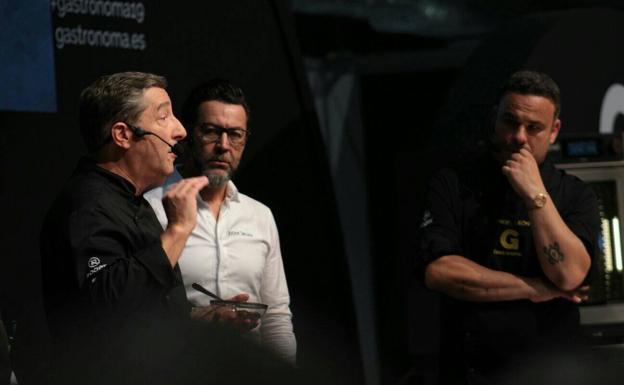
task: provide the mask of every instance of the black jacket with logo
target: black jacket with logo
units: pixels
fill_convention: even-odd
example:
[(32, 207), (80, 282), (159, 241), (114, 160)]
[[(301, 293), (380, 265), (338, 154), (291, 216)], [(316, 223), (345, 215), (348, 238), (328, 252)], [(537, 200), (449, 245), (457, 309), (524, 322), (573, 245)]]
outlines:
[(74, 351), (79, 356), (92, 354), (95, 362), (97, 356), (123, 338), (123, 333), (132, 333), (133, 326), (140, 322), (166, 322), (173, 318), (184, 319), (190, 312), (178, 266), (172, 267), (160, 243), (162, 228), (148, 202), (141, 196), (135, 196), (134, 186), (123, 178), (100, 167), (88, 158), (83, 158), (49, 211), (42, 228), (40, 243), (41, 250), (44, 304), (53, 342), (59, 351)]
[[(527, 277), (545, 277), (538, 261), (525, 204), (513, 190), (497, 163), (488, 156), (455, 168), (442, 170), (431, 179), (426, 197), (424, 214), (419, 233), (419, 248), (416, 262), (421, 275), (428, 263), (444, 255), (460, 255), (488, 268)], [(458, 359), (478, 361), (483, 366), (496, 366), (512, 354), (557, 340), (567, 339), (577, 331), (579, 322), (578, 306), (562, 298), (537, 304), (527, 300), (481, 303), (455, 300), (443, 296), (441, 348), (443, 360), (454, 361)], [(592, 259), (598, 255), (599, 220), (597, 201), (592, 189), (577, 178), (555, 168), (550, 162), (546, 161), (540, 167), (540, 172), (547, 190), (565, 223), (584, 244)]]

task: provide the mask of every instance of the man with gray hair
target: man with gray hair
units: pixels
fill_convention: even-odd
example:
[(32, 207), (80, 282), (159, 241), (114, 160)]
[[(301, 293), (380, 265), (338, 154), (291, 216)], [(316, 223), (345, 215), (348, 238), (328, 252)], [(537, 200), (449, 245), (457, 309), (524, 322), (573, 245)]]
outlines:
[(173, 113), (171, 101), (166, 91), (166, 81), (163, 77), (141, 72), (123, 72), (101, 77), (82, 92), (80, 104), (80, 129), (89, 154), (82, 159), (49, 211), (42, 228), (40, 243), (41, 248), (44, 304), (53, 345), (53, 366), (60, 382), (70, 379), (80, 371), (82, 383), (92, 383), (107, 367), (107, 363), (124, 344), (116, 339), (138, 324), (137, 320), (151, 322), (188, 317), (189, 311), (177, 261), (188, 238), (196, 223), (196, 193), (209, 182), (205, 176), (186, 179), (169, 190), (163, 200), (169, 222), (163, 232), (152, 209), (142, 196), (147, 189), (161, 184), (174, 169), (176, 143), (186, 137), (186, 131)]

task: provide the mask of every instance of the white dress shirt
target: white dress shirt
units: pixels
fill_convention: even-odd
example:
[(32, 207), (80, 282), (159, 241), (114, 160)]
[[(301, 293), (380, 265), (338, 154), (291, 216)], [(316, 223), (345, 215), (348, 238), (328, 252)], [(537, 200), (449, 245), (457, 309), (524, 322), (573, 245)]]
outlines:
[[(178, 262), (180, 267), (188, 299), (195, 306), (208, 306), (211, 298), (191, 287), (192, 283), (197, 282), (222, 298), (226, 299), (242, 293), (249, 293), (249, 302), (260, 302), (268, 305), (268, 310), (261, 320), (260, 326), (251, 331), (252, 335), (259, 338), (261, 344), (272, 350), (285, 360), (294, 363), (296, 358), (296, 343), (291, 320), (292, 316), (289, 306), (290, 298), (284, 271), (277, 228), (272, 214), (269, 208), (261, 203), (239, 192), (231, 181), (227, 184), (226, 196), (216, 220), (208, 205), (197, 195), (198, 214), (196, 226), (189, 238)], [(167, 225), (167, 219), (162, 203), (164, 192), (181, 179), (181, 175), (176, 170), (161, 187), (151, 190), (144, 195), (153, 208), (164, 229)]]

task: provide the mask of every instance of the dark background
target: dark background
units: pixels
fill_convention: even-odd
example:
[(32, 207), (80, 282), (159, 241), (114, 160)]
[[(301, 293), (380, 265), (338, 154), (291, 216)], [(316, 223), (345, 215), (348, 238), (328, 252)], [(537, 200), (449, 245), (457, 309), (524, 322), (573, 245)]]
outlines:
[[(2, 260), (0, 283), (3, 318), (15, 327), (19, 342), (13, 350), (23, 368), (25, 384), (45, 346), (46, 333), (41, 304), (38, 236), (43, 215), (84, 151), (77, 125), (79, 91), (100, 75), (132, 69), (166, 75), (176, 111), (193, 85), (214, 76), (229, 78), (245, 89), (251, 108), (252, 141), (248, 144), (236, 182), (242, 191), (272, 208), (279, 228), (292, 305), (300, 365), (328, 383), (392, 384), (427, 379), (435, 372), (437, 297), (421, 288), (411, 274), (412, 243), (417, 225), (423, 186), (432, 171), (467, 147), (475, 146), (488, 131), (487, 117), (501, 82), (514, 71), (524, 67), (548, 72), (561, 85), (563, 132), (596, 133), (603, 92), (611, 83), (624, 82), (624, 55), (620, 46), (624, 17), (613, 1), (429, 1), (429, 12), (423, 12), (425, 1), (294, 1), (244, 0), (228, 2), (156, 1), (146, 1), (146, 23), (105, 21), (80, 16), (52, 17), (52, 27), (77, 24), (145, 32), (148, 43), (145, 51), (68, 46), (54, 51), (57, 109), (56, 113), (0, 111), (0, 198), (3, 203)], [(314, 103), (327, 95), (307, 82), (312, 67), (323, 75), (356, 79), (355, 97), (345, 101), (348, 132), (357, 155), (353, 164), (358, 173), (339, 171), (327, 159), (346, 148), (327, 149)], [(341, 186), (364, 185), (347, 196), (366, 209), (363, 218), (366, 237), (353, 230), (340, 207)], [(349, 253), (352, 244), (344, 239), (356, 239), (367, 245), (363, 254)], [(371, 274), (356, 275), (368, 265)]]

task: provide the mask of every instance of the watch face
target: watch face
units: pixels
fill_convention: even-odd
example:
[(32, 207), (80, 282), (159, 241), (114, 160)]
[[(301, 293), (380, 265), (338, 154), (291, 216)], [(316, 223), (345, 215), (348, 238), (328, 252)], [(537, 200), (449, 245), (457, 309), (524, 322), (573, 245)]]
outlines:
[(542, 193), (538, 193), (534, 199), (534, 204), (535, 202), (536, 207), (541, 208), (546, 204), (546, 195)]

